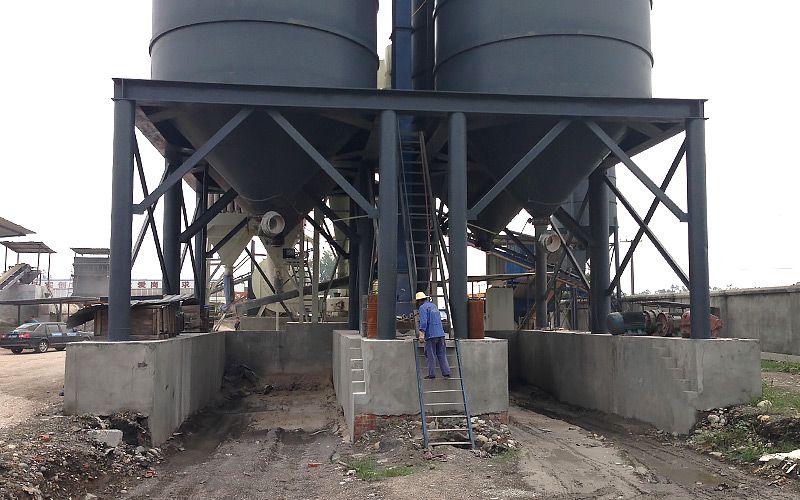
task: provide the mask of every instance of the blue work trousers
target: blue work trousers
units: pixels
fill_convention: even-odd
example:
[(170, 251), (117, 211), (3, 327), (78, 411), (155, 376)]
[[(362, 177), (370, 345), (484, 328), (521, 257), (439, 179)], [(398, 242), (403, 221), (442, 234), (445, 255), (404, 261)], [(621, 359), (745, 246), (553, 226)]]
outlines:
[(449, 377), (451, 372), (446, 356), (446, 341), (444, 337), (437, 337), (425, 341), (425, 351), (429, 377), (435, 377), (435, 373), (436, 359), (438, 359), (442, 374)]

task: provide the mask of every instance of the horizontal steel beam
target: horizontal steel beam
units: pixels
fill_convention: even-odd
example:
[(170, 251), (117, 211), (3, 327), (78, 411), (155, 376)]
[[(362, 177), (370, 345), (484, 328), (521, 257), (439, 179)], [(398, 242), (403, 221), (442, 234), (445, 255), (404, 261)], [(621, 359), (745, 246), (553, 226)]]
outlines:
[(370, 112), (393, 110), (399, 113), (442, 116), (452, 113), (512, 115), (537, 115), (567, 117), (585, 117), (676, 122), (691, 118), (704, 118), (704, 100), (692, 99), (665, 99), (543, 96), (400, 90), (344, 89), (195, 83), (129, 79), (115, 79), (115, 98), (134, 100), (140, 105), (162, 105), (172, 103), (251, 106), (263, 106), (287, 109), (320, 110), (352, 110)]

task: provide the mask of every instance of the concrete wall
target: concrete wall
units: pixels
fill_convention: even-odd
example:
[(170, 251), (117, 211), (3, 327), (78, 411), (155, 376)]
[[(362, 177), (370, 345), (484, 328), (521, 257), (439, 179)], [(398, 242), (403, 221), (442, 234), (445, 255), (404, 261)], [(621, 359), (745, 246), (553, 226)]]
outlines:
[[(711, 306), (720, 308), (721, 317), (725, 324), (720, 336), (727, 338), (759, 339), (763, 352), (800, 355), (800, 286), (785, 287), (716, 291), (711, 292)], [(636, 302), (643, 301), (672, 301), (688, 303), (688, 294), (666, 294), (664, 295), (644, 295), (627, 297), (624, 301), (627, 310), (642, 309)]]
[(312, 379), (329, 383), (331, 379), (333, 348), (333, 331), (346, 325), (338, 323), (305, 324), (289, 323), (286, 331), (243, 331), (227, 332), (225, 339), (227, 363), (246, 365), (267, 380), (271, 377), (280, 382), (279, 379)]
[(136, 411), (148, 416), (153, 444), (158, 445), (166, 441), (188, 416), (209, 404), (219, 392), (224, 371), (225, 357), (225, 333), (211, 334), (189, 334), (162, 341), (110, 343), (88, 342), (68, 345), (66, 358), (64, 410), (67, 414), (93, 413), (102, 415), (124, 410)]
[(761, 395), (760, 354), (758, 341), (726, 339), (701, 341), (677, 338), (612, 336), (581, 333), (523, 331), (516, 334), (517, 350), (509, 359), (521, 381), (540, 387), (561, 401), (650, 423), (668, 432), (688, 433), (695, 424), (698, 411), (727, 406), (749, 401)]
[(333, 381), (337, 399), (343, 410), (345, 420), (348, 426), (349, 436), (354, 436), (355, 408), (355, 401), (362, 403), (365, 396), (365, 385), (363, 369), (363, 360), (361, 352), (361, 338), (359, 333), (355, 331), (335, 331), (333, 335), (333, 351), (332, 355), (333, 365)]
[[(334, 383), (338, 400), (342, 406), (352, 435), (353, 416), (364, 415), (398, 416), (419, 414), (420, 408), (417, 388), (413, 344), (412, 340), (394, 340), (390, 341), (363, 339), (356, 332), (336, 331), (334, 335)], [(501, 413), (508, 411), (508, 343), (501, 339), (488, 338), (484, 340), (464, 340), (461, 345), (465, 380), (471, 413), (476, 414)], [(429, 388), (434, 389), (453, 389), (453, 382), (444, 380), (440, 377)], [(454, 347), (449, 347), (447, 356), (452, 359), (455, 355)], [(428, 402), (446, 402), (432, 399)], [(363, 382), (359, 378), (363, 374)]]

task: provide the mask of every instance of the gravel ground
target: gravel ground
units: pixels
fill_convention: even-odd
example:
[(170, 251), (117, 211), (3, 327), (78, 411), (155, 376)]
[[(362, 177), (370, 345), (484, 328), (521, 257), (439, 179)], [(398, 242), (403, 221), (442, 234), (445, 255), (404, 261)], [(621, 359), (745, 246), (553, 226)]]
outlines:
[[(480, 457), (465, 448), (441, 447), (432, 455), (419, 448), (420, 427), (410, 422), (351, 445), (343, 436), (344, 425), (331, 388), (308, 385), (272, 389), (265, 394), (242, 391), (229, 392), (227, 402), (195, 416), (156, 454), (136, 452), (136, 444), (122, 444), (114, 451), (91, 440), (89, 429), (102, 425), (94, 416), (70, 417), (60, 416), (64, 353), (51, 352), (43, 355), (0, 353), (0, 498), (82, 498), (88, 492), (104, 498), (170, 499), (174, 498), (279, 499), (405, 499), (432, 498), (477, 499), (552, 498), (560, 499), (699, 498), (795, 499), (800, 497), (797, 482), (774, 486), (745, 467), (731, 465), (689, 449), (683, 439), (661, 433), (643, 424), (563, 405), (528, 387), (513, 390), (509, 429), (518, 449), (502, 455)], [(351, 471), (355, 462), (369, 462), (380, 472), (403, 470), (405, 475), (379, 480), (361, 480)], [(793, 376), (766, 373), (764, 378), (777, 384), (794, 384)]]
[[(190, 436), (182, 436), (184, 451), (170, 458), (155, 478), (143, 482), (130, 493), (130, 498), (147, 499), (187, 498), (342, 499), (383, 498), (405, 500), (424, 498), (482, 499), (545, 498), (569, 499), (688, 498), (796, 499), (799, 491), (793, 486), (777, 487), (740, 469), (689, 450), (681, 439), (659, 433), (642, 424), (569, 407), (548, 399), (526, 387), (516, 392), (510, 413), (512, 437), (521, 448), (509, 454), (481, 459), (469, 450), (450, 447), (436, 448), (436, 457), (427, 456), (415, 443), (420, 433), (414, 425), (399, 426), (379, 437), (350, 445), (341, 436), (342, 423), (331, 389), (296, 391), (276, 390), (267, 395), (252, 395), (225, 408), (213, 410), (194, 420)], [(381, 469), (407, 467), (410, 474), (378, 481), (362, 481), (347, 473), (354, 460), (370, 460)]]
[(58, 394), (63, 387), (64, 375), (65, 352), (50, 351), (44, 354), (37, 354), (27, 351), (16, 356), (6, 349), (0, 349), (0, 429), (11, 427), (44, 410), (50, 405), (60, 402), (61, 398)]

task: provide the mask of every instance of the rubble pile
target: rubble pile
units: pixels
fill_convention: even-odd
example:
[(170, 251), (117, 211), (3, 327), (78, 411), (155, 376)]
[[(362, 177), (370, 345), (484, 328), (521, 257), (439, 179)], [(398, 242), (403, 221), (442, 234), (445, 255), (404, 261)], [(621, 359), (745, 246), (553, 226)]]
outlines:
[(800, 448), (791, 452), (785, 453), (764, 454), (759, 460), (762, 465), (758, 468), (764, 470), (764, 469), (779, 470), (788, 475), (800, 476)]
[[(357, 444), (366, 451), (375, 452), (383, 452), (393, 449), (410, 446), (418, 450), (423, 448), (422, 423), (419, 419), (412, 421), (398, 421), (380, 430), (365, 432), (359, 440)], [(498, 420), (489, 418), (484, 419), (476, 416), (471, 418), (475, 447), (474, 453), (478, 456), (484, 458), (501, 454), (519, 448), (519, 443), (512, 439), (510, 427)], [(466, 429), (466, 419), (452, 418), (448, 419), (431, 419), (428, 424), (430, 429), (465, 429), (462, 431), (436, 434), (431, 440), (462, 442), (468, 441)]]
[(693, 434), (687, 441), (689, 445), (718, 459), (727, 459), (744, 464), (757, 464), (751, 472), (771, 478), (774, 485), (783, 485), (790, 478), (800, 479), (800, 450), (790, 451), (800, 446), (800, 419), (784, 415), (770, 414), (773, 404), (768, 400), (763, 400), (752, 406), (742, 406), (710, 410), (697, 426)]
[(93, 498), (92, 493), (117, 495), (128, 480), (141, 479), (156, 475), (155, 467), (164, 459), (161, 449), (148, 446), (149, 440), (145, 416), (137, 414), (121, 413), (104, 417), (92, 415), (71, 416), (49, 415), (33, 418), (23, 424), (0, 435), (0, 498), (18, 499), (71, 498)]
[(511, 432), (509, 426), (498, 421), (490, 419), (486, 420), (476, 417), (472, 417), (472, 424), (475, 441), (477, 455), (483, 457), (500, 454), (518, 448), (518, 443), (511, 438)]

